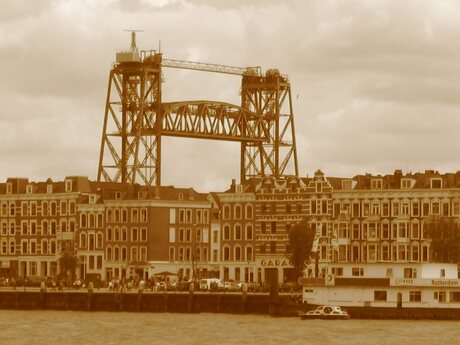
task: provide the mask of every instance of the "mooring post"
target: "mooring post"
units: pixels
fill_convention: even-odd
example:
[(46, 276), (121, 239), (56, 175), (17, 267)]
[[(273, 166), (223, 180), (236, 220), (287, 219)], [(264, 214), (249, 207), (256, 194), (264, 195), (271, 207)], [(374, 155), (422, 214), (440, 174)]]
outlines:
[(169, 305), (168, 307), (169, 300), (166, 288), (164, 291), (164, 296), (163, 300), (164, 306), (164, 312), (168, 312), (169, 310)]
[(46, 285), (44, 281), (42, 281), (40, 285), (40, 308), (43, 309), (45, 308), (45, 299), (46, 289)]
[(90, 282), (88, 285), (87, 303), (87, 308), (88, 310), (92, 310), (93, 308), (93, 295), (94, 291), (93, 282)]
[(269, 314), (273, 316), (277, 315), (279, 312), (279, 296), (278, 275), (278, 271), (275, 267), (275, 269), (270, 269), (269, 272), (270, 291), (269, 300)]
[(189, 286), (188, 306), (188, 311), (190, 314), (193, 310), (193, 306), (194, 292), (194, 284), (192, 281)]
[(241, 312), (244, 313), (246, 312), (247, 308), (247, 292), (248, 288), (246, 283), (245, 282), (242, 286), (242, 291), (241, 308)]
[(142, 279), (139, 283), (139, 285), (137, 297), (137, 311), (141, 311), (142, 303), (142, 297), (145, 286), (145, 283)]

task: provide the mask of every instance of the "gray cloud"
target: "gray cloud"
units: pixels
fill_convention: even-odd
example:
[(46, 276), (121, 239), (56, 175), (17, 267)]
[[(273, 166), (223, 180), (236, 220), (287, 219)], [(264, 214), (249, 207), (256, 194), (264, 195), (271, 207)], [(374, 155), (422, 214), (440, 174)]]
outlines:
[[(347, 2), (330, 0), (292, 1), (171, 1), (161, 0), (115, 1), (15, 1), (2, 2), (0, 18), (0, 70), (2, 77), (0, 88), (0, 128), (2, 135), (0, 180), (10, 176), (26, 176), (39, 180), (48, 178), (61, 179), (67, 175), (87, 175), (94, 179), (96, 174), (108, 75), (116, 50), (129, 48), (129, 34), (122, 29), (144, 29), (137, 37), (140, 49), (157, 48), (160, 40), (164, 57), (241, 66), (262, 65), (263, 69), (277, 68), (291, 78), (300, 169), (303, 176), (320, 168), (328, 175), (352, 176), (362, 172), (387, 173), (399, 168), (412, 171), (430, 169), (457, 171), (458, 167), (456, 128), (460, 127), (458, 93), (460, 47), (454, 44), (460, 36), (460, 24), (457, 19), (460, 6), (456, 1), (433, 2), (376, 0)], [(181, 186), (193, 186), (200, 190), (223, 190), (239, 173), (239, 144), (167, 138), (163, 154), (163, 183)], [(163, 100), (210, 99), (239, 104), (240, 78), (230, 76), (164, 69)]]

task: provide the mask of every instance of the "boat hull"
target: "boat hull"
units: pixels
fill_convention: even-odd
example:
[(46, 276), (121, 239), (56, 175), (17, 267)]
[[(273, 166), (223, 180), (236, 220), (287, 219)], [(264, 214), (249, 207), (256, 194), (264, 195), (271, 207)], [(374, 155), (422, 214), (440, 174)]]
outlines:
[(328, 320), (346, 320), (350, 319), (350, 316), (348, 315), (314, 315), (308, 314), (310, 315), (304, 314), (299, 314), (301, 320), (315, 319)]

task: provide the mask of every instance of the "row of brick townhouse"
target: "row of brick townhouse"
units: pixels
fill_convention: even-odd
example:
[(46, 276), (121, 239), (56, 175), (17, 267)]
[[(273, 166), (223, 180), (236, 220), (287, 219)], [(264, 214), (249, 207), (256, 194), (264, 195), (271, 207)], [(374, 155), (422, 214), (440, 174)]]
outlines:
[[(460, 173), (440, 174), (434, 171), (406, 175), (397, 170), (389, 176), (359, 175), (353, 178), (329, 178), (319, 170), (312, 177), (276, 179), (272, 177), (250, 180), (243, 184), (232, 183), (226, 192), (199, 193), (190, 188), (132, 186), (127, 184), (89, 181), (87, 177), (67, 177), (63, 182), (31, 182), (23, 178), (10, 178), (0, 186), (0, 259), (1, 275), (36, 277), (55, 276), (61, 272), (59, 259), (64, 252), (70, 251), (78, 257), (77, 277), (97, 276), (103, 279), (130, 277), (150, 277), (155, 274), (168, 272), (183, 278), (216, 276), (228, 280), (252, 282), (265, 282), (270, 271), (276, 271), (280, 282), (295, 280), (289, 260), (289, 246), (288, 235), (291, 227), (301, 221), (307, 221), (319, 235), (317, 255), (321, 274), (332, 273), (340, 275), (340, 270), (335, 271), (334, 263), (351, 262), (357, 265), (374, 262), (427, 262), (431, 261), (430, 244), (426, 224), (432, 216), (460, 218)], [(305, 274), (312, 275), (314, 270), (310, 266)]]
[(0, 184), (0, 264), (2, 276), (40, 277), (56, 277), (61, 271), (60, 258), (64, 252), (70, 252), (78, 257), (77, 277), (84, 278), (89, 275), (105, 279), (129, 277), (144, 277), (167, 270), (182, 276), (191, 277), (194, 273), (194, 261), (201, 264), (200, 269), (205, 275), (208, 268), (209, 252), (210, 204), (206, 194), (200, 194), (191, 189), (183, 189), (171, 187), (153, 187), (131, 186), (126, 184), (89, 181), (87, 177), (68, 177), (62, 182), (47, 181), (35, 183), (23, 178), (9, 178), (4, 184)]

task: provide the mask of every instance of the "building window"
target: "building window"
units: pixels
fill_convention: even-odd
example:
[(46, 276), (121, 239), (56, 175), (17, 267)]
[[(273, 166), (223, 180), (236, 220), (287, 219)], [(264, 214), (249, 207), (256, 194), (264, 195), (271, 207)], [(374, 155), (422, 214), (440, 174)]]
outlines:
[(355, 276), (360, 277), (364, 276), (364, 268), (360, 267), (353, 267), (352, 270), (352, 276)]
[(234, 206), (234, 218), (237, 219), (241, 219), (242, 217), (242, 209), (241, 204), (240, 206), (239, 204)]
[(138, 253), (138, 248), (136, 247), (131, 247), (131, 261), (137, 261), (139, 260)]
[(141, 241), (143, 242), (147, 242), (147, 228), (144, 227), (140, 229), (141, 233)]
[(120, 229), (116, 227), (114, 230), (114, 239), (112, 239), (116, 242), (120, 241)]
[(251, 246), (247, 246), (246, 249), (246, 260), (248, 261), (252, 261), (253, 259), (253, 247)]
[(230, 226), (228, 225), (224, 225), (223, 234), (223, 240), (230, 240)]
[(346, 190), (350, 190), (353, 189), (353, 185), (352, 182), (354, 181), (350, 180), (342, 180), (342, 189)]
[(140, 222), (142, 223), (146, 223), (148, 219), (148, 213), (146, 208), (142, 208), (140, 211)]
[(169, 261), (173, 261), (171, 262), (175, 261), (175, 249), (174, 247), (170, 247), (169, 250)]
[(383, 291), (375, 290), (374, 293), (374, 301), (387, 301), (387, 291)]
[(188, 209), (186, 211), (186, 223), (192, 223), (192, 210)]
[(421, 291), (410, 291), (409, 294), (409, 301), (412, 302), (421, 302)]
[(230, 259), (230, 248), (228, 246), (224, 246), (223, 251), (223, 260), (225, 261), (229, 261)]
[(140, 261), (142, 261), (146, 262), (147, 260), (147, 247), (143, 246), (141, 246), (140, 249)]
[(230, 219), (230, 205), (226, 204), (223, 207), (223, 219)]
[(401, 205), (401, 215), (410, 215), (410, 206), (409, 202), (403, 202)]
[(134, 223), (138, 223), (139, 221), (139, 214), (137, 209), (133, 208), (131, 211), (131, 222)]
[(85, 233), (81, 233), (80, 236), (80, 248), (83, 249), (87, 249), (86, 233), (85, 235)]
[(389, 202), (383, 202), (382, 205), (382, 216), (384, 217), (388, 217), (389, 215)]
[(430, 181), (430, 188), (433, 189), (438, 189), (442, 188), (442, 179), (440, 178), (431, 178)]
[(371, 180), (371, 189), (382, 189), (382, 180), (380, 179), (375, 179)]
[(398, 261), (406, 261), (407, 259), (407, 246), (405, 245), (398, 245)]
[(133, 242), (137, 242), (139, 240), (138, 237), (138, 228), (132, 228), (131, 231), (131, 241)]
[(196, 223), (201, 224), (202, 222), (202, 210), (198, 209), (196, 211)]
[(180, 209), (179, 212), (179, 223), (185, 223), (185, 211), (184, 209)]
[(457, 200), (453, 202), (453, 209), (452, 214), (456, 216), (458, 216), (460, 213), (460, 201)]
[(236, 246), (234, 250), (234, 256), (235, 254), (234, 259), (236, 261), (241, 261), (241, 248), (240, 246)]
[(241, 231), (242, 233), (241, 229), (241, 225), (237, 224), (236, 223), (234, 230), (234, 240), (241, 240), (242, 236)]
[(412, 188), (412, 181), (409, 179), (401, 179), (401, 189), (408, 189)]
[(108, 227), (110, 228), (107, 228), (106, 233), (106, 240), (108, 241), (112, 241), (112, 228)]
[(253, 226), (251, 224), (247, 224), (246, 227), (246, 240), (253, 240)]
[(252, 205), (248, 204), (247, 204), (245, 208), (246, 218), (247, 219), (252, 219), (253, 217), (253, 209)]
[(404, 268), (404, 278), (409, 279), (416, 279), (417, 277), (417, 270), (414, 268)]
[(106, 249), (107, 261), (111, 261), (112, 259), (112, 247), (108, 246), (107, 247)]
[(175, 241), (175, 228), (171, 227), (170, 226), (169, 233), (169, 241), (170, 243), (174, 243)]
[(103, 247), (103, 237), (102, 233), (98, 232), (96, 238), (96, 247), (99, 249)]
[(69, 215), (75, 215), (76, 208), (76, 204), (75, 201), (69, 201), (69, 212), (68, 210)]

